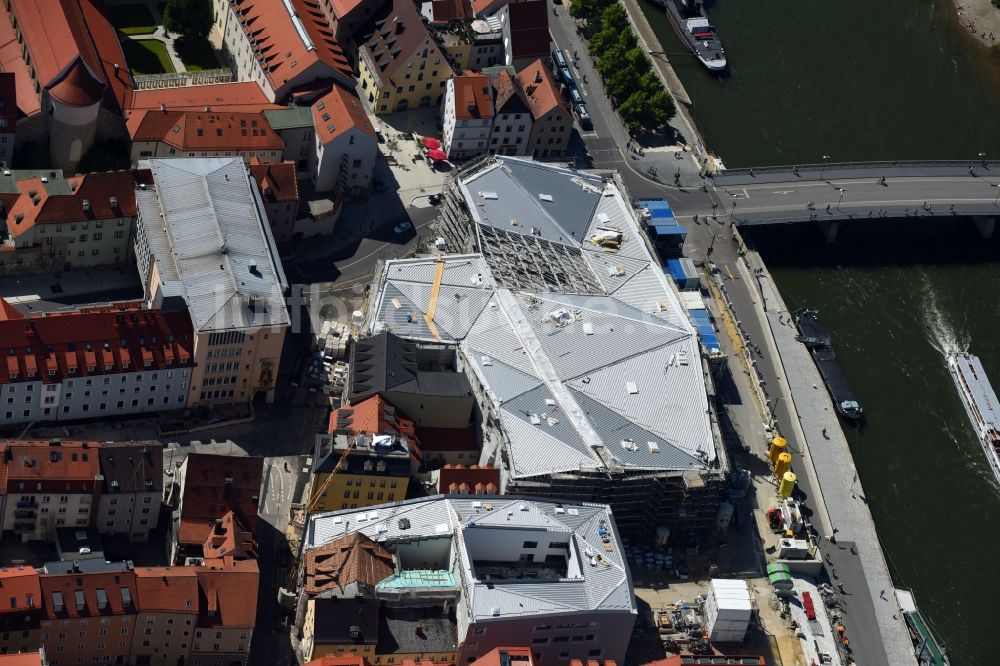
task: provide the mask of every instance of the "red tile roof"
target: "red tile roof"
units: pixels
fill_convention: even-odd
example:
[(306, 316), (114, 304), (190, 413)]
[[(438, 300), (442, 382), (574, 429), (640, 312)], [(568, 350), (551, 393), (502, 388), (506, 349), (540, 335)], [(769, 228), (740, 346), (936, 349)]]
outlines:
[(396, 571), (392, 554), (363, 534), (356, 532), (332, 541), (322, 546), (308, 550), (305, 554), (305, 578), (303, 592), (311, 597), (328, 591), (341, 589), (356, 582), (373, 587)]
[[(50, 489), (54, 485), (65, 489), (67, 482), (83, 482), (72, 486), (74, 492), (93, 492), (95, 488), (95, 477), (100, 475), (98, 442), (47, 440), (8, 440), (3, 444), (4, 450), (3, 462), (6, 469), (6, 493), (21, 493), (35, 491), (38, 482), (44, 482), (43, 489)], [(19, 488), (23, 481), (25, 488)]]
[(194, 567), (168, 567), (135, 567), (137, 602), (138, 609), (143, 612), (167, 612), (196, 614), (198, 610), (198, 589), (197, 578)]
[[(144, 309), (137, 303), (124, 303), (115, 305), (36, 315), (25, 319), (0, 321), (0, 355), (5, 357), (0, 363), (0, 384), (30, 381), (56, 382), (64, 378), (182, 367), (190, 367), (193, 344), (193, 332), (189, 314), (185, 311), (170, 313)], [(147, 355), (149, 366), (144, 358), (143, 351), (151, 352)]]
[(432, 14), (434, 23), (447, 23), (453, 20), (468, 20), (473, 17), (473, 13), (470, 0), (432, 0)]
[(12, 9), (31, 58), (31, 62), (40, 84), (62, 102), (73, 105), (88, 105), (103, 98), (114, 108), (127, 108), (132, 92), (131, 78), (126, 70), (124, 55), (115, 31), (98, 0), (12, 0)]
[(28, 652), (24, 653), (8, 654), (0, 655), (0, 666), (46, 666), (43, 661), (39, 652)]
[(475, 16), (480, 17), (490, 16), (506, 5), (507, 5), (510, 0), (472, 0), (472, 8)]
[[(56, 573), (43, 573), (40, 577), (41, 590), (46, 618), (53, 620), (113, 615), (135, 614), (136, 585), (134, 572), (127, 570), (114, 569), (109, 571)], [(82, 608), (78, 606), (76, 592), (82, 592), (84, 604)], [(60, 610), (55, 601), (57, 593), (62, 598), (62, 607)], [(98, 594), (98, 590), (104, 590), (103, 596)]]
[(14, 306), (4, 299), (0, 298), (0, 321), (15, 320), (23, 319), (24, 315), (19, 312)]
[(143, 90), (135, 92), (129, 108), (133, 111), (159, 109), (163, 106), (167, 111), (180, 110), (205, 110), (206, 105), (211, 110), (258, 112), (267, 109), (282, 109), (287, 107), (270, 103), (263, 91), (256, 82), (248, 81), (158, 89)]
[(416, 437), (414, 422), (383, 398), (379, 393), (364, 400), (338, 408), (331, 413), (328, 428), (328, 433), (345, 434), (368, 433), (366, 434), (403, 434), (412, 442)]
[(528, 104), (524, 92), (519, 85), (515, 85), (514, 80), (506, 69), (501, 69), (493, 83), (495, 91), (495, 114), (505, 113), (512, 114), (529, 112)]
[(229, 557), (240, 560), (245, 559), (257, 559), (256, 546), (253, 535), (235, 516), (233, 512), (229, 511), (212, 526), (208, 528), (208, 535), (203, 546), (204, 557), (213, 559)]
[(377, 70), (372, 73), (381, 81), (383, 86), (390, 82), (393, 86), (402, 85), (402, 79), (397, 83), (393, 78), (397, 70), (424, 48), (426, 42), (428, 50), (428, 58), (432, 63), (438, 58), (442, 67), (449, 67), (447, 60), (435, 41), (431, 39), (422, 17), (418, 12), (413, 0), (389, 0), (383, 7), (372, 24), (365, 30), (366, 38), (360, 48), (369, 62), (374, 64)]
[(329, 143), (345, 132), (353, 128), (357, 128), (375, 139), (375, 131), (358, 97), (354, 92), (335, 85), (330, 92), (317, 101), (311, 108), (317, 135), (323, 144)]
[(445, 493), (499, 494), (500, 482), (500, 471), (496, 468), (474, 465), (470, 467), (449, 464), (444, 466), (439, 472), (438, 492)]
[[(345, 82), (353, 82), (353, 71), (346, 57), (333, 36), (324, 14), (317, 8), (311, 8), (306, 0), (290, 0), (313, 47), (309, 48), (300, 35), (284, 3), (271, 0), (236, 0), (233, 8), (241, 14), (241, 24), (247, 35), (256, 40), (256, 44), (262, 55), (258, 57), (264, 67), (264, 71), (272, 87), (276, 92), (299, 74), (319, 63), (324, 65)], [(314, 70), (310, 79), (322, 73)]]
[(30, 69), (24, 59), (22, 53), (23, 46), (19, 41), (17, 33), (12, 22), (12, 16), (5, 3), (0, 3), (0, 70), (15, 75), (15, 89), (16, 103), (19, 113), (28, 116), (37, 114), (41, 109), (39, 96), (34, 87)]
[(235, 560), (231, 558), (222, 559), (206, 559), (203, 566), (194, 568), (198, 579), (199, 597), (199, 617), (197, 623), (199, 627), (253, 627), (256, 622), (256, 612), (259, 581), (259, 572), (256, 560)]
[(128, 128), (133, 141), (158, 141), (183, 151), (284, 151), (284, 142), (273, 129), (263, 113), (220, 111), (171, 111), (149, 110), (142, 112), (134, 112), (129, 120)]
[(187, 456), (180, 520), (179, 543), (203, 545), (211, 525), (230, 511), (235, 511), (242, 521), (251, 531), (255, 529), (263, 470), (263, 458), (256, 456), (230, 456), (192, 452)]
[(493, 106), (489, 78), (483, 74), (469, 72), (454, 77), (456, 117), (460, 119), (485, 119), (493, 117)]
[(102, 99), (105, 85), (98, 74), (92, 71), (82, 58), (77, 58), (61, 76), (49, 84), (48, 88), (51, 96), (55, 99), (67, 105), (83, 107), (99, 103)]
[(250, 170), (257, 183), (265, 202), (275, 202), (298, 201), (299, 197), (295, 166), (295, 162), (284, 162), (272, 164), (261, 164), (254, 157), (251, 162)]
[[(472, 663), (472, 666), (535, 666), (534, 657), (529, 647), (498, 647), (481, 656)], [(505, 664), (500, 655), (501, 652), (505, 653), (509, 659), (509, 664)]]
[(512, 2), (507, 5), (508, 17), (510, 29), (511, 54), (514, 59), (539, 57), (543, 58), (549, 56), (551, 39), (548, 26), (548, 15), (547, 4), (545, 0), (522, 0), (517, 2)]
[[(41, 223), (84, 222), (136, 216), (135, 189), (138, 183), (152, 184), (152, 176), (148, 170), (130, 170), (126, 171), (93, 173), (67, 179), (73, 192), (65, 195), (49, 195), (46, 184), (36, 177), (20, 180), (16, 183), (19, 193), (7, 207), (7, 226), (12, 236), (16, 238)], [(85, 200), (89, 210), (84, 209)]]
[(561, 94), (558, 86), (552, 74), (542, 60), (536, 60), (517, 74), (519, 83), (527, 98), (529, 107), (534, 118), (539, 119), (558, 109), (568, 113), (568, 106)]
[(31, 565), (21, 567), (3, 567), (0, 571), (0, 598), (3, 602), (0, 606), (0, 613), (19, 613), (29, 609), (40, 609), (42, 605), (42, 598), (38, 573)]

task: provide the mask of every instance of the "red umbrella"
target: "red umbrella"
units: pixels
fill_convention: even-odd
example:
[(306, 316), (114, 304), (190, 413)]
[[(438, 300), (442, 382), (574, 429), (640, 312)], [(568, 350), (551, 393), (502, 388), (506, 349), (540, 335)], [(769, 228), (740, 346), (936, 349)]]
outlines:
[(447, 159), (447, 155), (441, 150), (439, 149), (429, 150), (428, 155), (432, 160), (437, 161), (443, 161)]
[(440, 149), (441, 145), (440, 141), (434, 138), (430, 137), (423, 137), (423, 143), (424, 147), (430, 150)]

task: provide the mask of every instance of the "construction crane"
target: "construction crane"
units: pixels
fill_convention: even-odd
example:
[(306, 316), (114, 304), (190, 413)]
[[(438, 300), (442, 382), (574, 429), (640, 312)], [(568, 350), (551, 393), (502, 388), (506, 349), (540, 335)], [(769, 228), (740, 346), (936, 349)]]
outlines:
[(358, 430), (355, 434), (347, 448), (344, 450), (336, 464), (322, 484), (313, 494), (313, 496), (306, 508), (306, 514), (312, 514), (320, 500), (335, 476), (342, 468), (345, 465), (349, 455), (356, 445), (359, 437), (364, 433)]

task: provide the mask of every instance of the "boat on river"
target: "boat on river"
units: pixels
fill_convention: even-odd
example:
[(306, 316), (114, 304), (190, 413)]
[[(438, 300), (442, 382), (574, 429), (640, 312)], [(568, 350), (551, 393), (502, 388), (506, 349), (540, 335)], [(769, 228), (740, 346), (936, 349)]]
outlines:
[(657, 4), (664, 7), (666, 14), (677, 34), (703, 65), (711, 71), (721, 71), (727, 68), (727, 61), (721, 41), (706, 14), (702, 0), (652, 0)]
[(914, 651), (920, 666), (949, 666), (950, 662), (942, 642), (938, 640), (919, 610), (916, 605), (912, 593), (908, 590), (896, 588), (895, 593), (914, 646)]
[(979, 358), (966, 352), (952, 352), (947, 355), (948, 367), (967, 413), (982, 447), (995, 478), (1000, 484), (1000, 404)]
[(816, 312), (811, 310), (804, 310), (796, 317), (796, 323), (799, 333), (798, 340), (806, 345), (826, 385), (838, 413), (845, 418), (856, 421), (862, 419), (863, 411), (858, 400), (837, 360), (829, 333), (819, 323)]

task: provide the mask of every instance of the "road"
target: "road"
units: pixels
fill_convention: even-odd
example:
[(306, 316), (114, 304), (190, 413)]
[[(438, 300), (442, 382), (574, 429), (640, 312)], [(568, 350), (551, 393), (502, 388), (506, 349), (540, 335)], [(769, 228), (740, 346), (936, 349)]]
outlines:
[(284, 533), (288, 523), (291, 504), (302, 491), (308, 474), (303, 472), (306, 455), (266, 458), (261, 502), (256, 533), (260, 574), (256, 625), (252, 639), (250, 662), (253, 666), (293, 666), (297, 663), (290, 641), (288, 630), (276, 631), (275, 614), (278, 588), (286, 584), (277, 574), (287, 572), (281, 565), (288, 560), (280, 554), (287, 549)]

